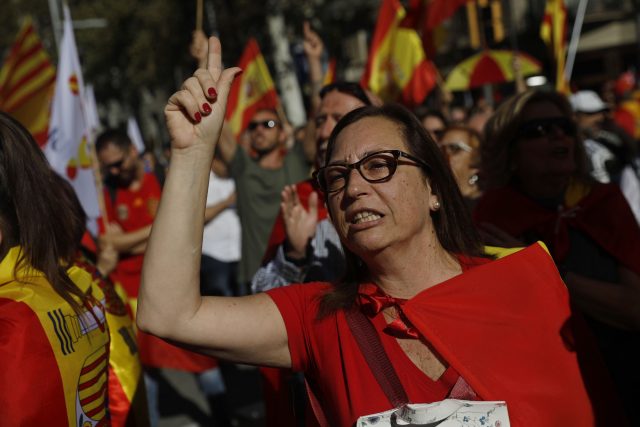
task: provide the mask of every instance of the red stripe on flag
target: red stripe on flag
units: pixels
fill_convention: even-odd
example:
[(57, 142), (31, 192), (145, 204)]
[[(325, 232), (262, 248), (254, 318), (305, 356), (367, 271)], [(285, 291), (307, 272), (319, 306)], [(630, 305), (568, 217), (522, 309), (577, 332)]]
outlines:
[(100, 379), (101, 375), (101, 372), (98, 372), (98, 374), (92, 378), (89, 379), (83, 382), (78, 385), (78, 390), (81, 391), (89, 388), (96, 384)]
[(94, 369), (107, 358), (107, 355), (105, 351), (98, 359), (97, 359), (89, 365), (84, 366), (80, 374), (84, 375), (88, 373)]
[(428, 3), (426, 29), (433, 29), (438, 26), (444, 21), (452, 16), (456, 12), (458, 8), (470, 1), (471, 0), (432, 0)]
[[(8, 100), (18, 91), (31, 80), (35, 77), (48, 69), (52, 68), (50, 63), (43, 61), (25, 75), (18, 81), (10, 87), (8, 93), (4, 93), (3, 96), (4, 100)], [(45, 84), (41, 84), (36, 87), (31, 91), (27, 94), (24, 95), (27, 96), (31, 94), (35, 91), (47, 85)], [(9, 108), (14, 105), (6, 106), (4, 108)], [(55, 72), (52, 77), (55, 81)]]
[[(80, 402), (83, 407), (99, 399), (104, 396), (104, 390), (105, 392), (107, 382), (105, 381), (104, 381), (99, 390), (83, 399), (80, 400)], [(102, 404), (95, 409), (99, 411), (103, 409), (103, 408)]]
[[(232, 85), (228, 98), (226, 114), (226, 118), (230, 119), (238, 106), (240, 96), (240, 92), (244, 86), (245, 77), (240, 76), (240, 78), (236, 78)], [(245, 71), (251, 63), (259, 56), (261, 55), (258, 44), (255, 38), (250, 38), (247, 43), (239, 61), (238, 66)]]
[[(39, 42), (27, 51), (21, 51), (17, 52), (15, 57), (9, 57), (6, 62), (7, 64), (11, 64), (10, 72), (8, 74), (6, 80), (6, 87), (10, 88), (15, 86), (17, 83), (10, 83), (13, 79), (13, 77), (21, 68), (23, 64), (34, 56), (44, 51), (43, 50), (42, 44)], [(52, 67), (52, 65), (47, 56), (43, 57), (43, 61), (46, 61), (48, 65)], [(3, 86), (0, 90), (1, 91), (5, 90)]]
[(434, 65), (431, 61), (426, 60), (421, 62), (415, 70), (408, 84), (403, 88), (402, 95), (402, 103), (410, 107), (414, 107), (420, 105), (437, 84), (437, 72)]
[(394, 28), (396, 19), (398, 13), (403, 10), (402, 6), (398, 0), (383, 0), (379, 11), (373, 38), (370, 46), (368, 58), (364, 73), (363, 73), (360, 84), (365, 88), (369, 88), (369, 83), (375, 64), (375, 59), (381, 46), (382, 46), (390, 31)]
[(51, 86), (55, 83), (56, 76), (54, 72), (51, 77), (35, 87), (34, 89), (26, 93), (15, 101), (11, 103), (10, 107), (11, 111), (19, 109), (25, 102), (29, 101), (32, 96), (35, 95), (35, 92), (39, 92), (46, 89)]

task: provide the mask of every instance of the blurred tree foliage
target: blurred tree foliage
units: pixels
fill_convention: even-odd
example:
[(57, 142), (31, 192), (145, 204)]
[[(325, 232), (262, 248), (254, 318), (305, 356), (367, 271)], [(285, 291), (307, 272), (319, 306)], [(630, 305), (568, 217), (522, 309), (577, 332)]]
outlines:
[[(194, 63), (188, 55), (188, 47), (195, 24), (196, 1), (150, 0), (139, 2), (132, 0), (67, 0), (73, 20), (100, 18), (108, 21), (105, 28), (77, 29), (75, 33), (86, 82), (93, 83), (99, 104), (104, 104), (111, 99), (128, 106), (133, 110), (137, 109), (141, 90), (173, 92), (183, 79), (193, 71)], [(287, 35), (292, 42), (301, 41), (302, 20), (308, 19), (323, 37), (331, 55), (342, 58), (342, 41), (359, 29), (372, 30), (379, 1), (375, 0), (328, 1), (320, 0), (205, 0), (204, 30), (208, 33), (216, 31), (222, 39), (225, 63), (232, 66), (236, 63), (248, 38), (253, 36), (257, 39), (268, 62), (270, 62), (271, 45), (266, 19), (270, 13), (283, 12), (287, 25)], [(46, 47), (56, 62), (56, 52), (48, 0), (3, 0), (0, 16), (0, 54), (4, 54), (13, 41), (19, 28), (22, 15), (31, 14)], [(206, 12), (215, 10), (215, 18)]]

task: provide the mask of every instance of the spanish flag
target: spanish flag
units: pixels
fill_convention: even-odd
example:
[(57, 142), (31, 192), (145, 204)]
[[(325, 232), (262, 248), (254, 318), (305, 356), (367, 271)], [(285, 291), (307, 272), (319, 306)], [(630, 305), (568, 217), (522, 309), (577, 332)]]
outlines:
[(471, 0), (429, 0), (427, 7), (427, 11), (426, 28), (432, 30), (442, 24), (442, 22), (448, 19), (463, 5), (469, 2)]
[(324, 75), (323, 82), (323, 86), (330, 84), (335, 82), (336, 78), (336, 62), (337, 64), (336, 58), (331, 58), (328, 63), (326, 71)]
[(230, 91), (227, 106), (226, 118), (234, 135), (238, 137), (247, 126), (252, 116), (260, 109), (276, 109), (279, 102), (274, 83), (263, 56), (255, 39), (251, 37), (245, 48), (238, 65), (243, 70), (242, 74), (235, 79)]
[(542, 39), (551, 51), (555, 59), (556, 67), (556, 90), (562, 93), (568, 93), (569, 87), (564, 75), (567, 46), (566, 42), (567, 28), (567, 11), (563, 0), (547, 0), (544, 14), (540, 30), (540, 35)]
[(415, 29), (400, 26), (406, 14), (398, 0), (383, 0), (369, 53), (368, 63), (360, 83), (385, 101), (399, 101), (410, 107), (420, 104), (436, 84), (436, 71), (432, 63), (426, 59), (421, 40)]
[(52, 99), (56, 74), (55, 69), (33, 25), (31, 18), (27, 17), (23, 23), (0, 71), (0, 110), (5, 111), (24, 125), (32, 134), (41, 147), (46, 142), (49, 118), (50, 103)]

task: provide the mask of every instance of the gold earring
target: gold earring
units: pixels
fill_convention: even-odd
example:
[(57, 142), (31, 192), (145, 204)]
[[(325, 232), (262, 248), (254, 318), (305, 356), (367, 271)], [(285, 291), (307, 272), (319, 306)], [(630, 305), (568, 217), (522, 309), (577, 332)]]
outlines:
[(440, 209), (440, 205), (439, 201), (436, 200), (433, 205), (433, 210), (436, 211)]

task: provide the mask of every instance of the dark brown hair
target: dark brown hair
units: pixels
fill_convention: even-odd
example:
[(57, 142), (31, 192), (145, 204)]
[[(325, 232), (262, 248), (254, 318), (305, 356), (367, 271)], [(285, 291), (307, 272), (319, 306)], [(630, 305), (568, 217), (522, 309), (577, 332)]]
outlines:
[(113, 145), (126, 152), (131, 148), (133, 144), (130, 138), (127, 133), (119, 129), (106, 129), (96, 137), (95, 146), (97, 152), (101, 152), (103, 149), (109, 145)]
[(66, 271), (71, 265), (75, 257), (79, 230), (85, 230), (84, 218), (78, 215), (73, 207), (74, 202), (66, 191), (59, 184), (61, 180), (50, 167), (42, 151), (27, 130), (19, 123), (5, 113), (0, 112), (0, 228), (2, 232), (2, 242), (0, 246), (0, 259), (4, 259), (11, 247), (20, 245), (21, 253), (14, 270), (24, 267), (32, 268), (43, 273), (53, 288), (79, 314), (80, 306), (73, 296), (85, 302), (85, 295), (69, 278)]
[[(481, 242), (448, 164), (437, 145), (431, 138), (415, 115), (401, 105), (395, 104), (386, 104), (382, 106), (366, 106), (349, 112), (338, 122), (329, 139), (325, 165), (327, 164), (335, 145), (337, 138), (346, 127), (365, 118), (377, 118), (390, 121), (397, 125), (407, 146), (410, 154), (424, 161), (430, 166), (428, 170), (422, 169), (424, 175), (429, 181), (432, 190), (441, 204), (441, 208), (431, 214), (437, 237), (442, 247), (450, 253), (473, 257), (484, 256)], [(344, 277), (327, 293), (322, 297), (319, 315), (324, 316), (343, 308), (351, 307), (357, 294), (358, 285), (366, 276), (366, 265), (345, 247), (346, 271)]]
[[(508, 99), (499, 107), (485, 125), (485, 137), (481, 149), (481, 171), (483, 178), (483, 189), (499, 188), (509, 184), (513, 176), (514, 169), (512, 164), (514, 156), (518, 132), (522, 124), (526, 121), (525, 110), (529, 105), (539, 102), (549, 102), (557, 106), (566, 118), (573, 120), (573, 115), (571, 107), (565, 96), (559, 93), (539, 90), (529, 90)], [(581, 181), (588, 181), (586, 154), (582, 143), (576, 143), (574, 153), (574, 159), (576, 167), (573, 177)], [(576, 142), (580, 142), (577, 133), (571, 136), (575, 138)]]

